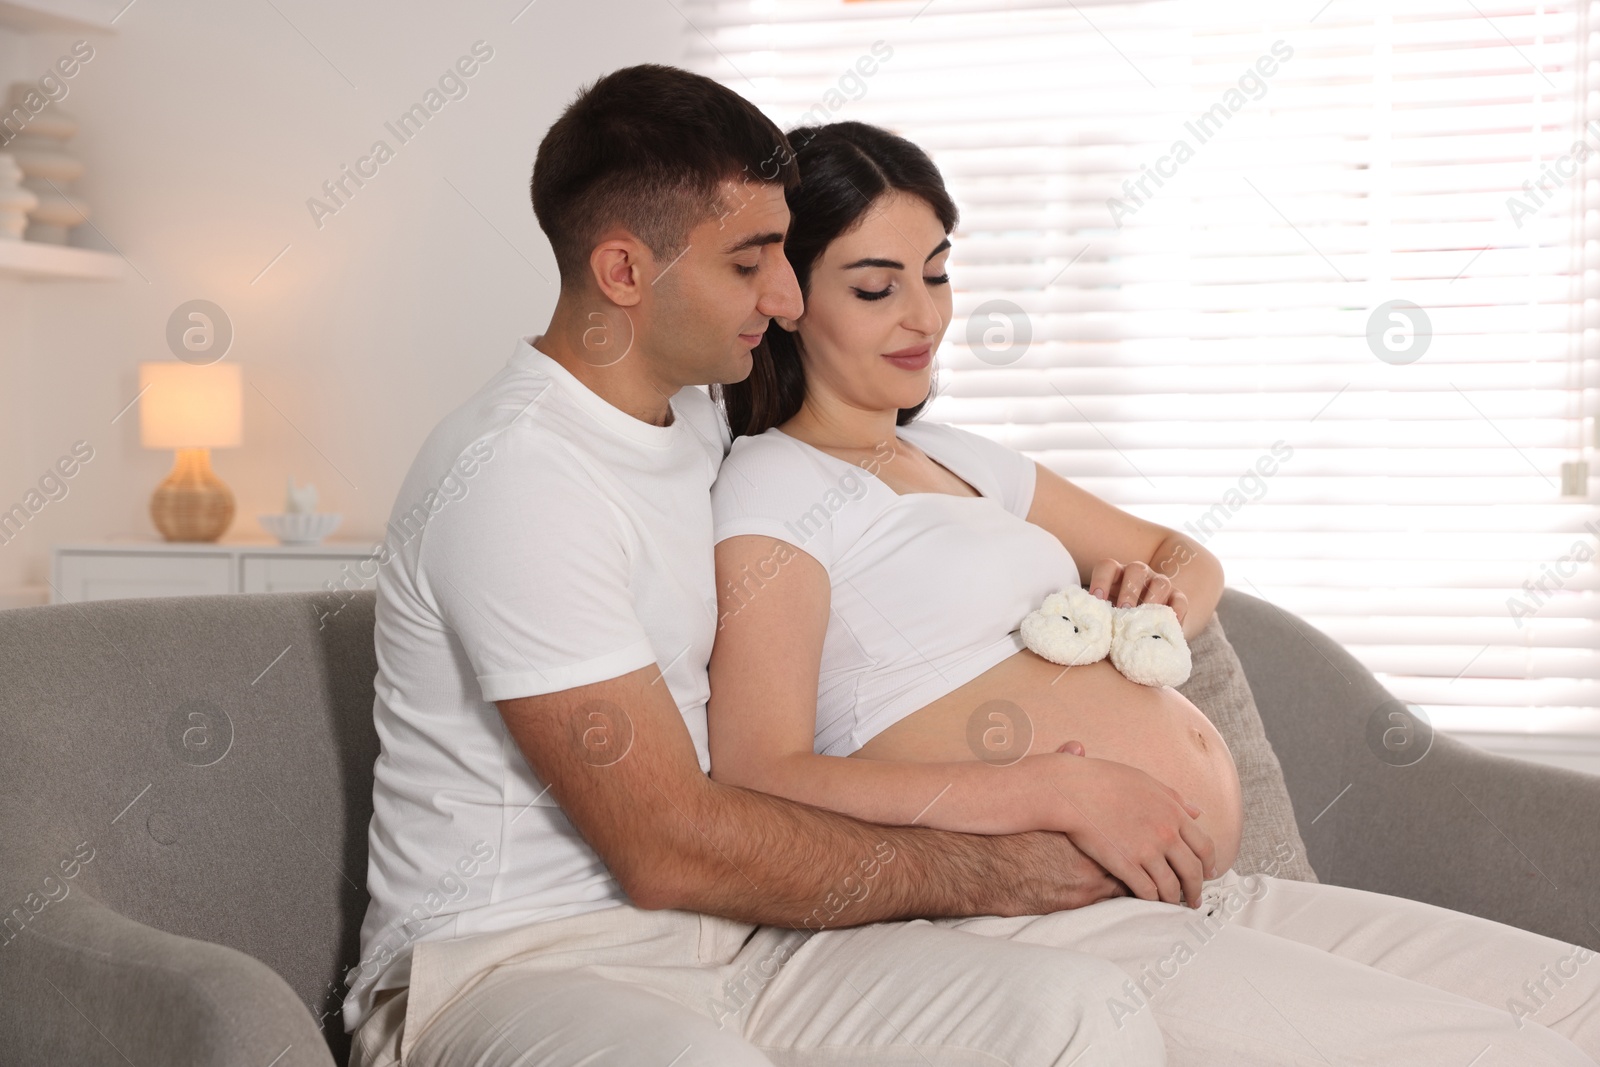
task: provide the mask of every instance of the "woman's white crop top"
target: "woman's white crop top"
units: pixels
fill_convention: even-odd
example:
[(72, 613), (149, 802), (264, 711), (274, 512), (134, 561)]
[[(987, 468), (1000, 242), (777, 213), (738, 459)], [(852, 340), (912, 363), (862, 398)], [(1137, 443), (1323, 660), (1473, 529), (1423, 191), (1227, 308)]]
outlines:
[(831, 609), (822, 651), (814, 751), (846, 756), (893, 723), (951, 691), (1024, 648), (1018, 632), (1023, 617), (1039, 607), (1045, 596), (1080, 581), (1076, 563), (1056, 536), (1025, 519), (1032, 502), (1037, 470), (1031, 458), (985, 437), (945, 424), (914, 422), (895, 431), (983, 495), (974, 497), (935, 492), (897, 494), (868, 470), (813, 447), (776, 429), (735, 439), (712, 488), (715, 541), (746, 534), (767, 535), (800, 548), (824, 565), (831, 582)]

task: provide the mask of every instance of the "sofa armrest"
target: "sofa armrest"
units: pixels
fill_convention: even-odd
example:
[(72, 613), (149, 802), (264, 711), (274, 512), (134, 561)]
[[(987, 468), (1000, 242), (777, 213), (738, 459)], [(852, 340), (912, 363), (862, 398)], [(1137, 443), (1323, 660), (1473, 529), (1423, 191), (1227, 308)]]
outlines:
[(259, 960), (224, 946), (177, 936), (130, 920), (78, 891), (45, 907), (8, 943), (0, 947), (0, 1042), (8, 1064), (48, 1067), (69, 1063), (89, 1067), (158, 1064), (183, 1067), (332, 1067), (333, 1058), (311, 1015), (280, 976)]
[[(1218, 609), (1256, 697), (1266, 734), (1282, 767), (1310, 861), (1320, 881), (1428, 902), (1600, 950), (1600, 834), (1600, 777), (1485, 752), (1410, 717), (1404, 706), (1337, 642), (1290, 612), (1235, 589), (1227, 589)], [(1389, 741), (1401, 741), (1409, 750), (1393, 751)], [(1385, 731), (1398, 723), (1402, 732), (1386, 738)]]
[(1337, 820), (1342, 843), (1334, 870), (1362, 870), (1358, 888), (1426, 901), (1600, 951), (1600, 821), (1600, 777), (1483, 751), (1454, 737), (1436, 733), (1424, 758), (1412, 767), (1379, 766), (1351, 777), (1352, 786), (1323, 821), (1348, 804)]

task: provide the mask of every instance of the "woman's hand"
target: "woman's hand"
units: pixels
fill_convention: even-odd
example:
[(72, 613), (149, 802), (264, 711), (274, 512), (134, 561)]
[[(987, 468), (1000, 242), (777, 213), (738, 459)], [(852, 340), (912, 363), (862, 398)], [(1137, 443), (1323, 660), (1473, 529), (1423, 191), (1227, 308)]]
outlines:
[(1178, 904), (1180, 897), (1192, 907), (1198, 907), (1203, 878), (1214, 869), (1214, 843), (1194, 819), (1203, 810), (1185, 801), (1179, 793), (1139, 769), (1115, 761), (1089, 759), (1081, 742), (1068, 740), (1056, 752), (1079, 757), (1070, 780), (1069, 813), (1062, 828), (1078, 848), (1126, 885), (1133, 896)]
[(1107, 558), (1099, 561), (1092, 570), (1088, 587), (1092, 595), (1110, 601), (1116, 606), (1124, 607), (1147, 603), (1171, 605), (1181, 625), (1188, 611), (1188, 601), (1186, 595), (1172, 585), (1171, 579), (1139, 560), (1125, 565), (1114, 559)]

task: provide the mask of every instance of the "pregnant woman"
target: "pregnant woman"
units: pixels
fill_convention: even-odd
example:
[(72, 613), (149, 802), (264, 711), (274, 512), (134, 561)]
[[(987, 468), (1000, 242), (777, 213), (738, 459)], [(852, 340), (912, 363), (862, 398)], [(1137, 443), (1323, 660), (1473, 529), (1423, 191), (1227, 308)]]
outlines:
[[(802, 183), (786, 195), (792, 219), (783, 247), (806, 300), (799, 320), (773, 319), (745, 381), (718, 387), (734, 438), (712, 490), (720, 625), (710, 659), (709, 744), (713, 778), (886, 824), (918, 824), (984, 834), (1056, 829), (1126, 885), (1129, 894), (1051, 916), (934, 918), (949, 929), (1088, 952), (1113, 960), (1129, 974), (1126, 998), (1106, 1005), (1116, 1018), (1152, 1009), (1166, 1037), (1171, 1067), (1352, 1063), (1592, 1064), (1600, 1046), (1600, 970), (1579, 971), (1530, 1017), (1510, 1008), (1528, 980), (1578, 951), (1553, 939), (1413, 900), (1233, 871), (1242, 831), (1240, 783), (1229, 750), (1206, 716), (1173, 689), (1134, 684), (1106, 661), (1064, 669), (1023, 648), (1017, 629), (1047, 594), (1077, 582), (1116, 604), (1168, 603), (1191, 638), (1207, 623), (1224, 588), (1220, 562), (1178, 534), (1115, 509), (998, 442), (916, 418), (930, 398), (932, 359), (953, 313), (946, 263), (957, 213), (934, 165), (915, 145), (873, 126), (844, 123), (793, 131)], [(806, 925), (831, 925), (843, 901), (822, 901)]]
[[(1173, 688), (1141, 686), (1120, 674), (1108, 660), (1064, 669), (1023, 647), (1017, 628), (1048, 594), (1074, 583), (1118, 604), (1170, 603), (1190, 637), (1207, 623), (1224, 584), (1216, 557), (1173, 533), (1102, 502), (1012, 449), (954, 427), (911, 421), (929, 398), (933, 355), (952, 313), (946, 261), (956, 213), (932, 165), (915, 146), (869, 126), (840, 123), (813, 136), (800, 154), (803, 186), (790, 196), (792, 220), (786, 250), (808, 301), (803, 320), (769, 327), (748, 380), (721, 388), (736, 439), (713, 491), (722, 622), (711, 662), (710, 736), (714, 777), (882, 822), (911, 822), (967, 832), (1062, 831), (1137, 896), (1198, 906), (1200, 883), (1234, 864), (1242, 832), (1241, 786), (1230, 752), (1210, 720)], [(940, 799), (906, 794), (893, 762), (967, 763)], [(903, 184), (868, 202), (860, 188), (874, 169), (891, 168)], [(873, 764), (842, 767), (841, 755)], [(1026, 758), (1026, 773), (1006, 772)]]

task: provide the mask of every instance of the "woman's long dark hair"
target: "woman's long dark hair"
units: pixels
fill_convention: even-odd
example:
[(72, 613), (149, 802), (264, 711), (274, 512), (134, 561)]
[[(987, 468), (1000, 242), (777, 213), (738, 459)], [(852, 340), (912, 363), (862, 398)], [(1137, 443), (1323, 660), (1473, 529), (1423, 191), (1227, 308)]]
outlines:
[[(958, 222), (958, 212), (932, 160), (916, 144), (878, 127), (854, 121), (793, 129), (787, 134), (800, 168), (800, 183), (785, 194), (792, 220), (783, 247), (803, 294), (808, 292), (810, 270), (829, 244), (858, 225), (871, 205), (883, 194), (896, 191), (919, 197), (929, 205), (948, 235)], [(722, 402), (733, 437), (760, 434), (796, 415), (807, 392), (798, 336), (773, 323), (753, 352), (753, 372), (742, 382), (712, 385), (712, 395)], [(896, 424), (902, 426), (912, 421), (933, 397), (931, 393), (913, 408), (899, 409)]]

